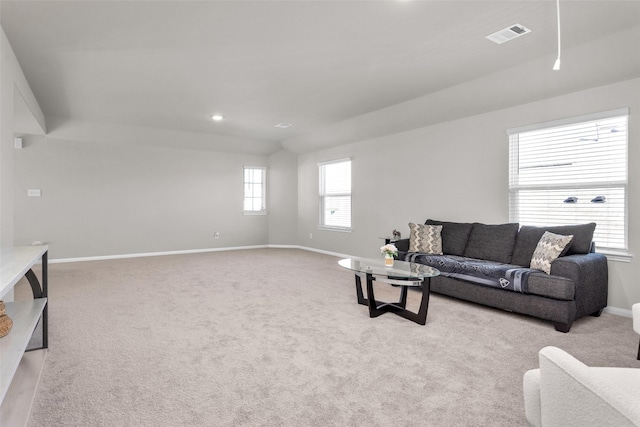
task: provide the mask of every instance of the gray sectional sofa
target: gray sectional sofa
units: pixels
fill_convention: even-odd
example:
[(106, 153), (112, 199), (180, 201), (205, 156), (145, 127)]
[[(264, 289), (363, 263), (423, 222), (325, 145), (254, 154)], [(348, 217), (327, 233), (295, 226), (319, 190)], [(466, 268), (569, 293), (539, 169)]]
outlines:
[[(442, 226), (441, 232), (442, 255), (433, 255), (417, 252), (409, 252), (410, 239), (397, 240), (395, 244), (399, 251), (397, 259), (416, 262), (433, 266), (441, 271), (441, 275), (431, 280), (431, 291), (437, 293), (505, 310), (532, 316), (553, 322), (557, 331), (568, 332), (576, 319), (588, 315), (599, 316), (607, 304), (608, 286), (608, 269), (606, 256), (594, 252), (592, 240), (596, 223), (566, 226), (546, 227), (520, 226), (514, 223), (494, 225), (427, 220), (425, 224)], [(573, 239), (560, 256), (551, 263), (550, 275), (539, 270), (529, 268), (532, 256), (545, 231), (561, 235), (573, 235)]]

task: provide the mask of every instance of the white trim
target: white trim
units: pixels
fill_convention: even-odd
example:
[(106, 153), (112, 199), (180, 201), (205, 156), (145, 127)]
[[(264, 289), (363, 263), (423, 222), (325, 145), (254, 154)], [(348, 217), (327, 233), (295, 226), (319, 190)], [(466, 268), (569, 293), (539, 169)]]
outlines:
[[(632, 258), (627, 253), (629, 237), (628, 230), (629, 203), (628, 156), (630, 144), (628, 131), (629, 121), (629, 107), (612, 110), (553, 121), (507, 130), (509, 142), (509, 221), (537, 225), (548, 223), (579, 223), (594, 222), (598, 223), (595, 239), (599, 244), (598, 252), (604, 253), (610, 261), (630, 262)], [(550, 202), (559, 204), (566, 196), (579, 196), (587, 201), (601, 192), (608, 198), (607, 203), (613, 203), (594, 212), (588, 203), (577, 204), (571, 208), (543, 209)], [(621, 133), (602, 138), (613, 145), (608, 150), (605, 143), (596, 148), (590, 141), (592, 131), (596, 142), (601, 138), (601, 128)], [(598, 173), (606, 167), (615, 172), (611, 176)], [(528, 171), (524, 169), (542, 168), (546, 166), (553, 168)], [(522, 135), (529, 135), (530, 139), (522, 139)], [(592, 154), (581, 155), (582, 150)], [(587, 169), (582, 163), (593, 166)], [(555, 167), (567, 167), (566, 171)], [(585, 131), (585, 137), (578, 138)], [(523, 157), (527, 163), (521, 164)], [(618, 228), (621, 222), (624, 229)], [(594, 152), (590, 152), (592, 144)]]
[(618, 109), (595, 113), (588, 114), (574, 117), (556, 120), (507, 129), (506, 131), (507, 135), (512, 135), (520, 133), (549, 128), (574, 124), (584, 122), (598, 120), (620, 116), (629, 115), (630, 108), (626, 107)]
[(352, 161), (352, 157), (347, 157), (345, 158), (344, 158), (332, 160), (322, 162), (318, 162), (317, 165), (318, 167), (321, 166), (337, 163), (347, 162), (348, 161)]
[(606, 307), (605, 307), (603, 311), (607, 313), (619, 316), (631, 318), (632, 316), (632, 312), (631, 310), (623, 309), (615, 307), (608, 306)]
[(306, 251), (318, 253), (326, 255), (334, 256), (340, 258), (357, 258), (357, 256), (328, 251), (315, 248), (297, 245), (268, 245), (269, 248), (280, 249), (293, 249), (306, 250)]
[(344, 254), (308, 247), (297, 245), (275, 245), (267, 244), (265, 245), (242, 246), (234, 247), (212, 248), (173, 251), (123, 254), (87, 257), (66, 258), (54, 259), (47, 261), (50, 263), (66, 263), (92, 261), (137, 258), (144, 257), (190, 254), (227, 251), (240, 250), (246, 250), (272, 248), (279, 249), (299, 249), (343, 258), (356, 257), (352, 255)]
[[(353, 189), (352, 182), (352, 157), (340, 159), (324, 162), (317, 163), (318, 175), (318, 228), (325, 227), (326, 230), (337, 231), (343, 231), (350, 232), (353, 218), (352, 211), (353, 207), (352, 198)], [(344, 193), (335, 193), (327, 194), (326, 187), (326, 172), (325, 167), (334, 164), (348, 164), (350, 169), (349, 178), (350, 187), (348, 192)], [(334, 226), (326, 224), (327, 220), (325, 216), (325, 209), (327, 198), (342, 198), (348, 197), (349, 201), (349, 226)]]
[(610, 251), (604, 250), (596, 250), (596, 252), (602, 254), (606, 256), (607, 260), (611, 261), (620, 262), (630, 263), (633, 259), (633, 255), (625, 252)]
[[(267, 215), (267, 187), (268, 183), (267, 172), (268, 168), (264, 166), (251, 166), (243, 165), (243, 174), (242, 178), (243, 186), (243, 215)], [(244, 206), (247, 199), (245, 191), (245, 187), (248, 183), (245, 179), (247, 169), (248, 170), (258, 170), (262, 171), (262, 182), (260, 186), (261, 192), (261, 201), (262, 209), (258, 210), (244, 210)]]
[(132, 258), (157, 256), (189, 254), (238, 250), (257, 249), (268, 248), (270, 245), (257, 245), (253, 246), (226, 247), (218, 248), (211, 248), (201, 249), (185, 250), (158, 252), (122, 254), (115, 255), (69, 258), (65, 258), (50, 260), (47, 262), (52, 263), (67, 263), (74, 262), (95, 261)]
[(327, 231), (333, 231), (338, 232), (349, 233), (353, 232), (351, 227), (341, 227), (333, 226), (319, 225), (316, 227), (320, 230)]
[(275, 244), (270, 244), (269, 243), (268, 248), (281, 249), (302, 249), (304, 248), (298, 245), (285, 245), (279, 244), (273, 245)]

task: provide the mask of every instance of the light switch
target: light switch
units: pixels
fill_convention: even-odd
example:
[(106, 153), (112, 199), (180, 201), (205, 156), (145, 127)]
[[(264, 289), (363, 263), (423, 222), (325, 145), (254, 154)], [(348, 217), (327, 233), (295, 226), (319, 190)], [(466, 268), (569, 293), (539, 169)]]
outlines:
[(40, 197), (41, 195), (41, 190), (39, 189), (28, 189), (28, 197)]

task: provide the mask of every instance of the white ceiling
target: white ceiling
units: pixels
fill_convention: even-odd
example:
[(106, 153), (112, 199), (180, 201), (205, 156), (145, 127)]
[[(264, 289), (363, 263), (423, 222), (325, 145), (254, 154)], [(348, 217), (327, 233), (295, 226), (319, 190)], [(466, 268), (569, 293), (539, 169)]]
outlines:
[[(471, 95), (468, 106), (457, 97), (455, 105), (446, 105), (437, 120), (447, 120), (489, 108), (498, 108), (537, 99), (541, 96), (640, 75), (638, 39), (621, 43), (615, 34), (640, 34), (640, 1), (561, 1), (563, 52), (584, 50), (582, 66), (571, 69), (570, 57), (563, 56), (564, 85), (549, 85), (556, 51), (556, 1), (400, 1), (394, 0), (362, 1), (1, 1), (1, 23), (48, 122), (57, 123), (60, 118), (224, 136), (230, 141), (248, 140), (266, 154), (281, 146), (301, 152), (372, 135), (379, 135), (415, 125), (404, 116), (383, 114), (394, 108), (405, 113), (421, 106), (416, 100), (435, 99), (447, 88), (460, 88), (485, 76), (500, 76), (508, 69), (523, 71), (539, 60), (546, 78), (534, 80), (523, 92), (513, 87), (523, 76), (513, 75), (510, 82), (497, 77), (490, 99), (482, 104)], [(531, 29), (531, 33), (500, 46), (484, 37), (517, 22)], [(588, 51), (597, 40), (616, 40), (602, 49), (615, 53), (603, 67), (602, 56), (590, 57)], [(209, 117), (216, 112), (225, 116), (225, 121), (214, 123)], [(283, 122), (294, 125), (286, 130), (274, 126)]]

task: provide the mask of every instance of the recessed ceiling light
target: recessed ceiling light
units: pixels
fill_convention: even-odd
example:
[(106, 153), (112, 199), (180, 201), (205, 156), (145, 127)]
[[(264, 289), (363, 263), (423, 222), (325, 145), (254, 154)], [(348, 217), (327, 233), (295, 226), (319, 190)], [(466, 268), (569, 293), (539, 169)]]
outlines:
[(224, 117), (221, 115), (214, 115), (210, 118), (215, 121), (219, 121), (223, 120)]
[(282, 129), (288, 128), (292, 126), (292, 124), (288, 123), (280, 123), (274, 126), (278, 128), (284, 128)]

